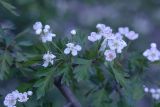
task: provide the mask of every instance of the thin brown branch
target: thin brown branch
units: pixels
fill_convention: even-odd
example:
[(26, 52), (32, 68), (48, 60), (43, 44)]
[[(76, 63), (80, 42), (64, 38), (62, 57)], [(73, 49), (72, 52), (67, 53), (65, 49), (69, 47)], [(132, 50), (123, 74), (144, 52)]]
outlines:
[(69, 107), (81, 107), (81, 104), (80, 103), (75, 96), (69, 87), (61, 83), (61, 77), (57, 77), (56, 79), (55, 77), (54, 84), (56, 86), (66, 99), (67, 101), (71, 103), (71, 106)]

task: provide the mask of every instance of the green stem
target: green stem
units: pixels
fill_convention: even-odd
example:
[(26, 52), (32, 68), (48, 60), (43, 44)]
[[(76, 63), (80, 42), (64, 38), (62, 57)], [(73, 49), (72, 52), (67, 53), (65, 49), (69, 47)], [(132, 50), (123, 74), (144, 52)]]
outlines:
[(53, 42), (51, 42), (54, 47), (57, 48), (63, 55), (63, 51)]

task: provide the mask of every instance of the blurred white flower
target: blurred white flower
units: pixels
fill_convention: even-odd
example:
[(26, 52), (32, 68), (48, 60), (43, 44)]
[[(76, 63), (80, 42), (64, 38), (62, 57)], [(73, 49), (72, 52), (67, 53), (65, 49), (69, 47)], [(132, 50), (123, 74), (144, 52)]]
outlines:
[(121, 53), (123, 48), (127, 46), (126, 42), (122, 39), (120, 38), (122, 37), (118, 36), (113, 39), (108, 40), (108, 45), (111, 50), (115, 50), (118, 52), (116, 53)]
[(27, 102), (29, 98), (28, 99), (28, 95), (25, 91), (24, 93), (19, 93), (18, 100), (20, 102)]
[(27, 93), (30, 97), (33, 93), (32, 91), (28, 91)]
[(156, 100), (159, 100), (160, 98), (160, 89), (159, 88), (155, 89), (157, 88), (151, 88), (149, 89), (148, 87), (144, 86), (144, 92), (151, 94), (152, 98)]
[(120, 34), (125, 35), (129, 33), (129, 28), (127, 27), (119, 27), (118, 29), (119, 33), (122, 33)]
[(76, 30), (74, 29), (69, 32), (73, 35), (76, 35)]
[(97, 23), (96, 28), (100, 31), (106, 28), (105, 24), (98, 24)]
[(43, 26), (41, 22), (37, 22), (33, 25), (33, 29), (34, 29), (36, 34), (41, 36), (42, 42), (45, 43), (48, 41), (51, 42), (53, 37), (57, 36), (55, 35), (57, 34), (52, 33), (49, 25), (45, 25), (43, 29)]
[(114, 50), (106, 50), (104, 53), (106, 61), (111, 61), (115, 59), (116, 58), (116, 54)]
[(146, 58), (152, 62), (160, 60), (160, 52), (157, 48), (157, 47), (156, 43), (151, 43), (151, 48), (146, 50), (145, 52), (144, 50), (143, 56), (148, 57)]
[(130, 40), (134, 40), (138, 38), (139, 36), (140, 35), (134, 32), (135, 31), (131, 31), (127, 33), (126, 32), (125, 37), (126, 37)]
[(41, 22), (35, 22), (34, 26), (33, 24), (33, 29), (36, 30), (42, 29), (42, 27), (43, 27)]
[(56, 59), (56, 56), (52, 54), (52, 53), (48, 51), (47, 53), (43, 55), (44, 64), (41, 66), (47, 67), (49, 64), (50, 62), (53, 66), (54, 60), (55, 57)]
[[(26, 92), (22, 93), (19, 93), (19, 91), (17, 90), (14, 91), (6, 95), (4, 102), (4, 105), (8, 107), (17, 107), (15, 106), (18, 100), (20, 102), (25, 102), (29, 99), (28, 96), (29, 94), (27, 93), (30, 93), (30, 97), (31, 95), (31, 93), (30, 92), (33, 92), (31, 91)], [(34, 93), (32, 93), (32, 94), (33, 94)]]
[(98, 29), (100, 35), (107, 39), (113, 39), (114, 38), (114, 34), (112, 33), (112, 29), (110, 27), (103, 24), (97, 24), (96, 28)]
[(16, 99), (17, 97), (18, 99), (19, 93), (19, 91), (17, 90), (13, 91), (12, 93)]
[(154, 94), (156, 91), (154, 88), (151, 88), (150, 91), (150, 93)]
[(154, 100), (159, 100), (160, 96), (160, 94), (156, 93), (153, 93), (152, 96), (152, 98), (156, 99)]
[(66, 45), (67, 47), (64, 51), (65, 54), (69, 54), (70, 53), (74, 56), (75, 56), (79, 53), (77, 52), (82, 50), (80, 49), (82, 49), (80, 45), (76, 45), (73, 43), (67, 43)]
[(97, 32), (91, 32), (90, 36), (88, 36), (88, 40), (92, 42), (94, 42), (101, 39), (102, 36), (101, 35), (96, 33)]
[(10, 107), (15, 107), (17, 101), (17, 97), (15, 97), (15, 95), (11, 93), (10, 93), (5, 97), (4, 104), (5, 106)]
[(149, 91), (148, 87), (144, 87), (144, 92), (147, 92), (145, 93), (149, 92)]

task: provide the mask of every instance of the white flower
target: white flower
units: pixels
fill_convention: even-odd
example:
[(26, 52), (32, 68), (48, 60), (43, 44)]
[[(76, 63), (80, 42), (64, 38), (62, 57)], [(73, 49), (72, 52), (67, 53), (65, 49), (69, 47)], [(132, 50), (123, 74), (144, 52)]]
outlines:
[(146, 93), (150, 91), (149, 90), (148, 87), (145, 87), (144, 89), (144, 93), (145, 91)]
[(157, 48), (157, 45), (155, 43), (151, 43), (151, 48), (146, 50), (143, 54), (143, 56), (148, 57), (146, 58), (152, 62), (160, 60), (160, 52)]
[(18, 99), (19, 93), (19, 91), (17, 90), (13, 91), (12, 93), (16, 99), (17, 97)]
[(23, 93), (18, 93), (20, 92), (16, 90), (11, 93), (7, 94), (4, 101), (4, 105), (8, 107), (17, 107), (15, 106), (18, 100), (20, 102), (25, 102), (29, 99), (28, 96), (28, 95), (31, 96), (32, 95), (32, 91), (25, 92)]
[(105, 27), (104, 29), (100, 30), (99, 34), (103, 36), (104, 38), (109, 39), (113, 39), (114, 38), (114, 34), (112, 33), (112, 29), (109, 27)]
[(32, 91), (28, 91), (27, 93), (30, 97), (33, 93)]
[(107, 61), (111, 61), (115, 59), (116, 58), (116, 54), (114, 50), (107, 50), (104, 52), (105, 58)]
[(113, 39), (114, 37), (114, 33), (113, 35), (112, 30), (109, 26), (105, 26), (104, 24), (97, 24), (96, 28), (98, 29), (100, 35), (107, 39)]
[(82, 49), (80, 45), (76, 45), (73, 43), (69, 43), (65, 45), (68, 47), (64, 50), (65, 55), (66, 54), (69, 54), (70, 53), (74, 56), (75, 56), (79, 53), (77, 52), (82, 50), (80, 49)]
[(33, 25), (33, 29), (34, 29), (36, 34), (39, 35), (40, 35), (41, 38), (43, 43), (46, 43), (47, 41), (51, 42), (53, 37), (57, 36), (55, 35), (57, 34), (52, 33), (49, 25), (45, 25), (43, 29), (43, 26), (41, 22), (37, 22)]
[(41, 66), (47, 67), (49, 64), (50, 62), (53, 66), (54, 60), (55, 57), (56, 59), (56, 56), (52, 54), (52, 53), (48, 51), (47, 53), (43, 55), (44, 64)]
[(96, 28), (100, 31), (106, 28), (105, 24), (98, 24), (97, 23)]
[(5, 106), (10, 107), (14, 107), (16, 104), (17, 100), (15, 99), (17, 99), (14, 94), (10, 93), (5, 97), (4, 104)]
[(35, 22), (34, 26), (33, 24), (33, 29), (35, 30), (42, 29), (42, 27), (43, 27), (41, 22)]
[(158, 93), (154, 93), (153, 95), (152, 93), (152, 97), (156, 100), (159, 100), (160, 96)]
[(102, 36), (101, 35), (96, 33), (97, 32), (91, 32), (90, 36), (88, 36), (88, 40), (94, 42), (101, 39)]
[(69, 32), (73, 35), (76, 35), (76, 30), (74, 29)]
[(43, 43), (46, 43), (47, 41), (51, 42), (53, 37), (57, 36), (56, 35), (50, 32), (47, 32), (43, 34), (42, 33), (41, 38)]
[(125, 35), (129, 33), (129, 28), (127, 27), (119, 27), (118, 29), (119, 33), (122, 33), (120, 34)]
[(126, 42), (122, 39), (119, 38), (121, 37), (115, 37), (117, 38), (108, 40), (108, 45), (111, 50), (115, 50), (118, 52), (116, 53), (121, 53), (123, 48), (127, 46)]
[(19, 93), (18, 100), (20, 102), (27, 102), (29, 98), (28, 99), (28, 95), (25, 91), (24, 93)]
[(131, 31), (127, 33), (126, 32), (125, 37), (126, 37), (130, 40), (134, 40), (138, 38), (140, 36), (138, 34), (133, 31)]
[(150, 93), (154, 94), (156, 91), (154, 88), (151, 88), (150, 91)]

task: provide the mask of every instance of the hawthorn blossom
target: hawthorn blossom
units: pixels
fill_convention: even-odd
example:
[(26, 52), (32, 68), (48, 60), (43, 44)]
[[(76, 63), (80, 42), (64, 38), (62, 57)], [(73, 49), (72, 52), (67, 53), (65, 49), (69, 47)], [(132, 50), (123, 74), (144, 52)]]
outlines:
[(116, 34), (114, 38), (115, 39), (112, 39), (108, 40), (108, 45), (111, 50), (115, 50), (118, 52), (116, 53), (121, 53), (123, 48), (127, 46), (127, 44), (122, 38), (120, 34)]
[(119, 27), (118, 30), (120, 34), (125, 35), (129, 33), (129, 28), (127, 27)]
[(42, 26), (43, 27), (41, 22), (35, 22), (34, 26), (33, 24), (33, 29), (34, 29), (36, 34), (38, 35), (41, 34), (42, 30)]
[(10, 107), (15, 107), (17, 101), (17, 97), (14, 96), (14, 94), (10, 93), (5, 97), (4, 104), (5, 106)]
[(111, 61), (115, 59), (116, 58), (116, 54), (114, 50), (107, 50), (104, 52), (105, 58), (107, 61)]
[(94, 42), (101, 39), (102, 36), (101, 35), (96, 33), (97, 32), (91, 32), (90, 36), (88, 36), (88, 40), (92, 42)]
[(82, 49), (80, 45), (76, 45), (73, 43), (67, 43), (66, 45), (67, 47), (64, 51), (64, 52), (66, 55), (71, 53), (74, 57), (75, 56), (79, 53), (77, 52), (82, 50), (80, 49)]
[(138, 38), (140, 36), (138, 34), (133, 31), (129, 31), (131, 32), (126, 33), (124, 36), (128, 38), (130, 40), (134, 40)]
[(56, 56), (52, 54), (52, 53), (48, 51), (47, 53), (43, 55), (44, 64), (41, 66), (47, 67), (49, 64), (50, 62), (53, 66), (54, 60), (56, 57)]
[(157, 47), (156, 43), (151, 43), (151, 48), (146, 50), (146, 51), (143, 52), (143, 56), (144, 56), (149, 60), (152, 62), (160, 60), (160, 52), (157, 48)]
[(33, 29), (34, 29), (36, 34), (39, 35), (40, 35), (41, 38), (43, 43), (50, 42), (53, 40), (51, 39), (57, 35), (53, 33), (52, 33), (49, 25), (45, 25), (43, 29), (43, 26), (41, 22), (37, 22), (33, 25)]
[[(16, 107), (17, 100), (19, 102), (25, 102), (29, 99), (28, 96), (29, 95), (28, 92), (30, 93), (34, 93), (32, 91), (24, 92), (25, 93), (20, 93), (20, 92), (16, 90), (6, 95), (4, 102), (4, 105), (8, 107)], [(30, 95), (31, 97), (31, 94)]]
[(106, 25), (104, 24), (98, 24), (97, 23), (96, 28), (100, 31), (106, 28)]
[(30, 97), (33, 93), (32, 91), (28, 91), (27, 93)]
[(69, 32), (73, 35), (76, 35), (76, 30), (74, 29)]
[(19, 93), (18, 100), (20, 102), (27, 102), (29, 98), (28, 99), (28, 95), (25, 91), (24, 93)]
[(99, 28), (99, 34), (101, 35), (106, 39), (113, 39), (114, 38), (114, 34), (112, 33), (112, 29), (108, 26), (106, 26), (102, 24), (103, 25), (97, 25), (97, 28)]
[(156, 100), (159, 100), (160, 98), (160, 88), (149, 88), (145, 86), (144, 87), (144, 92), (151, 94), (152, 98)]

